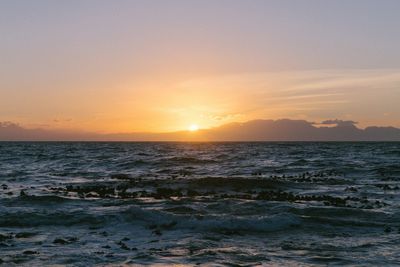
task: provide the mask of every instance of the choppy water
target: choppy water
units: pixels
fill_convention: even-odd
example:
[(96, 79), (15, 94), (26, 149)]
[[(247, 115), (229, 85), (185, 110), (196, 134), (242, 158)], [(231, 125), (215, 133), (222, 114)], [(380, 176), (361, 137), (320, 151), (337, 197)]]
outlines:
[(89, 266), (98, 265), (164, 265), (173, 264), (194, 265), (198, 264), (223, 266), (288, 265), (349, 265), (376, 266), (400, 264), (400, 143), (0, 143), (0, 262), (7, 266), (18, 265), (34, 266), (53, 265)]

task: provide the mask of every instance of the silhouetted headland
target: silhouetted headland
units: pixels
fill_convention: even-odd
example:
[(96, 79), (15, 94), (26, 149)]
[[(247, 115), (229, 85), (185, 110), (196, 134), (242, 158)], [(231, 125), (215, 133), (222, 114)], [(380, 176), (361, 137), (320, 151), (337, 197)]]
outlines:
[(41, 129), (29, 129), (11, 122), (0, 122), (0, 140), (3, 141), (400, 141), (400, 129), (393, 127), (382, 127), (372, 126), (362, 129), (358, 128), (355, 121), (331, 120), (327, 120), (320, 123), (315, 123), (304, 120), (300, 120), (281, 119), (279, 120), (255, 120), (242, 123), (232, 123), (209, 129), (200, 130), (194, 133), (187, 131), (181, 131), (165, 133), (142, 133), (138, 132), (134, 133), (100, 134), (96, 133)]

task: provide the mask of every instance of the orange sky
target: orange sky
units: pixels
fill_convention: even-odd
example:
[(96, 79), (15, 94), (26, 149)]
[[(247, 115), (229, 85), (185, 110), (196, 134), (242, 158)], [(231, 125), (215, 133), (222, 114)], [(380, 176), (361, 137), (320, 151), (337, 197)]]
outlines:
[(400, 65), (398, 27), (400, 21), (397, 11), (398, 1), (377, 2), (365, 1), (363, 10), (351, 3), (308, 1), (255, 1), (245, 4), (241, 1), (174, 1), (121, 1), (117, 3), (106, 1), (70, 1), (63, 3), (40, 0), (23, 4), (12, 1), (0, 3), (0, 30), (3, 39), (0, 45), (0, 121), (12, 121), (27, 127), (85, 130), (106, 133), (142, 131), (162, 132), (188, 129), (193, 124), (206, 128), (236, 121), (288, 118), (315, 121), (335, 118), (358, 121), (361, 127), (371, 125), (400, 127)]
[[(288, 118), (318, 121), (328, 118), (337, 118), (359, 120), (360, 126), (373, 125), (389, 125), (400, 126), (397, 120), (398, 113), (397, 98), (393, 98), (397, 93), (400, 76), (396, 70), (351, 70), (344, 71), (315, 71), (260, 73), (249, 73), (201, 77), (183, 81), (168, 79), (148, 80), (140, 83), (133, 81), (120, 82), (102, 87), (98, 85), (88, 89), (58, 90), (43, 92), (35, 90), (21, 94), (19, 91), (7, 92), (6, 97), (1, 100), (3, 109), (20, 108), (25, 111), (35, 111), (22, 116), (2, 118), (19, 122), (23, 125), (31, 127), (74, 129), (103, 132), (170, 131), (187, 129), (191, 124), (198, 124), (202, 129), (236, 121), (244, 121), (261, 118)], [(20, 105), (16, 105), (20, 99), (25, 99)]]

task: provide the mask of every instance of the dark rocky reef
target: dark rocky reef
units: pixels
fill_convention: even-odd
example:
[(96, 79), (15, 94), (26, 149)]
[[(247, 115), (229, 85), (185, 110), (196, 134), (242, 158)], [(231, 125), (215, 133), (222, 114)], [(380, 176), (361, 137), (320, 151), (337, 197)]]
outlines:
[[(75, 185), (68, 185), (65, 187), (51, 188), (56, 192), (68, 197), (77, 197), (85, 199), (98, 198), (105, 199), (109, 198), (124, 199), (138, 199), (143, 198), (166, 199), (192, 198), (233, 199), (254, 200), (288, 202), (304, 203), (309, 202), (321, 205), (341, 207), (371, 209), (383, 207), (387, 205), (384, 201), (371, 200), (353, 195), (359, 191), (354, 186), (348, 186), (344, 191), (347, 195), (341, 197), (327, 194), (313, 194), (301, 193), (305, 189), (309, 189), (313, 184), (321, 182), (340, 186), (348, 182), (342, 175), (334, 171), (325, 171), (323, 172), (308, 172), (295, 175), (287, 175), (264, 177), (231, 177), (227, 178), (219, 177), (207, 177), (194, 179), (190, 179), (181, 177), (177, 178), (162, 179), (158, 178), (150, 179), (135, 179), (123, 174), (112, 175), (112, 179), (116, 179), (118, 181), (107, 181), (97, 182)], [(385, 190), (393, 190), (398, 189), (379, 185), (375, 186), (381, 187)]]

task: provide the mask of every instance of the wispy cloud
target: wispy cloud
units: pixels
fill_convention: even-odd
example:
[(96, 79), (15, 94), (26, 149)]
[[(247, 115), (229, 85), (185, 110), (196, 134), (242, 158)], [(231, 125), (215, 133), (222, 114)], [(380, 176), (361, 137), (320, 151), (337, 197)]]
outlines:
[[(259, 73), (245, 73), (198, 79), (183, 82), (176, 86), (176, 90), (182, 95), (191, 95), (200, 92), (209, 97), (202, 100), (208, 101), (215, 107), (220, 107), (221, 114), (214, 114), (214, 116), (224, 118), (223, 121), (228, 121), (232, 118), (222, 116), (229, 110), (234, 113), (240, 113), (243, 120), (259, 117), (267, 118), (290, 117), (301, 109), (308, 119), (315, 120), (320, 120), (324, 117), (316, 118), (316, 110), (332, 113), (336, 113), (338, 117), (353, 113), (360, 122), (370, 123), (370, 119), (368, 107), (374, 106), (377, 114), (400, 114), (400, 108), (390, 99), (394, 97), (400, 97), (400, 70), (396, 69), (352, 69), (336, 70), (317, 70)], [(385, 125), (386, 121), (379, 122), (379, 118), (374, 118), (373, 123)], [(307, 110), (314, 110), (308, 115)]]

